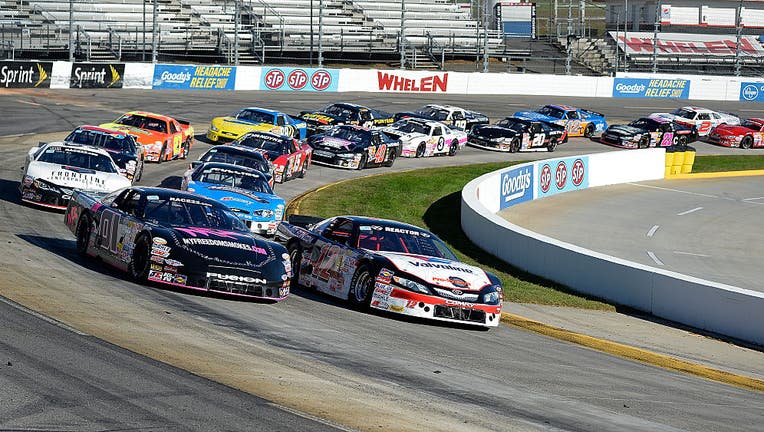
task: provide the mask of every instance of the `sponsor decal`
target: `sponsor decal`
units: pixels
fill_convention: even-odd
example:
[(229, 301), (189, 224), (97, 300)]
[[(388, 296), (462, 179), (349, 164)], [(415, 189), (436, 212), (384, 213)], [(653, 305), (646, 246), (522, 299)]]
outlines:
[(448, 306), (453, 306), (467, 308), (473, 308), (474, 304), (471, 303), (454, 300), (446, 299), (444, 303)]
[(760, 102), (764, 101), (764, 82), (742, 82), (740, 88), (740, 94), (739, 101), (745, 101)]
[(0, 86), (7, 88), (50, 88), (50, 77), (52, 73), (52, 62), (20, 62), (12, 61), (8, 62), (4, 61), (0, 67)]
[(232, 248), (250, 251), (260, 254), (267, 255), (267, 251), (264, 249), (257, 246), (248, 244), (231, 241), (205, 238), (184, 238), (183, 241), (185, 245), (199, 245)]
[(155, 66), (152, 88), (157, 89), (226, 90), (233, 90), (235, 85), (236, 67), (232, 66), (195, 66), (165, 65), (159, 64)]
[(279, 288), (279, 297), (286, 297), (289, 293), (289, 287), (283, 287)]
[(167, 240), (163, 238), (159, 237), (154, 237), (152, 241), (154, 244), (161, 245), (165, 245), (167, 244)]
[(415, 267), (426, 268), (435, 268), (447, 270), (450, 270), (467, 273), (473, 273), (472, 269), (460, 267), (450, 264), (431, 262), (427, 262), (409, 261), (409, 264)]
[(267, 280), (265, 279), (239, 275), (222, 274), (218, 273), (208, 272), (206, 274), (207, 278), (209, 278), (237, 284), (247, 285), (248, 284), (266, 284)]
[(389, 305), (389, 308), (387, 308), (391, 311), (400, 313), (404, 312), (405, 308), (405, 306), (393, 305)]
[(588, 157), (581, 157), (579, 158), (567, 158), (544, 161), (538, 163), (539, 178), (538, 182), (537, 193), (539, 198), (552, 195), (557, 193), (580, 189), (588, 187)]
[[(469, 288), (469, 283), (463, 279), (460, 278), (455, 276), (452, 276), (448, 278), (448, 280), (451, 284), (458, 288)], [(452, 290), (453, 294), (461, 296), (462, 295), (462, 291), (456, 289)]]
[(83, 185), (104, 187), (105, 183), (105, 179), (99, 178), (97, 174), (91, 174), (75, 171), (76, 167), (72, 167), (72, 169), (66, 169), (66, 166), (65, 169), (60, 171), (55, 171), (50, 174), (49, 180), (56, 183), (62, 183), (66, 185), (78, 184)]
[[(655, 45), (655, 50), (659, 56), (669, 54), (684, 56), (735, 56), (737, 49), (736, 35), (721, 35), (690, 33), (686, 34), (676, 33), (661, 33)], [(629, 55), (652, 55), (654, 51), (654, 34), (650, 32), (629, 32), (625, 38), (624, 33), (610, 32), (610, 36), (617, 41), (618, 46)], [(758, 36), (742, 35), (740, 41), (740, 52), (742, 56), (764, 56), (764, 48), (758, 40)]]
[(394, 274), (392, 271), (386, 268), (382, 268), (379, 273), (376, 279), (376, 282), (382, 284), (389, 284)]
[(654, 79), (632, 78), (615, 78), (612, 96), (626, 98), (653, 98), (676, 99), (687, 99), (689, 96), (690, 85), (691, 81), (686, 79)]
[(165, 258), (164, 263), (171, 266), (178, 267), (183, 266), (183, 263), (179, 261), (171, 259), (166, 259)]
[(336, 92), (339, 79), (338, 71), (334, 70), (307, 68), (285, 68), (273, 68), (269, 69), (262, 74), (261, 79), (260, 90), (297, 91), (322, 91)]
[(378, 89), (381, 91), (420, 92), (447, 92), (448, 73), (441, 73), (414, 79), (405, 77), (397, 74), (377, 71), (378, 85)]
[(530, 165), (524, 167), (511, 169), (502, 173), (501, 176), (500, 202), (500, 208), (503, 209), (513, 205), (533, 199), (533, 175), (534, 165)]
[(73, 63), (71, 71), (70, 88), (122, 88), (125, 65), (121, 64), (87, 63)]

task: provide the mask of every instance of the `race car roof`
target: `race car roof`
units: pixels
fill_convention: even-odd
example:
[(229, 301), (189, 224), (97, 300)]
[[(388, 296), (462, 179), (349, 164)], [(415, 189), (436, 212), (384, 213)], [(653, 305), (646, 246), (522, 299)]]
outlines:
[(244, 166), (221, 162), (204, 162), (197, 171), (202, 171), (206, 169), (218, 169), (222, 170), (235, 171), (243, 173), (255, 175), (259, 175), (265, 177), (260, 171), (253, 168), (248, 167)]
[(169, 116), (145, 111), (130, 111), (123, 114), (126, 115), (137, 115), (168, 121), (174, 120), (174, 118)]
[(115, 129), (103, 128), (99, 126), (89, 125), (82, 125), (73, 130), (85, 130), (113, 135), (123, 136), (125, 137), (130, 135), (127, 132)]
[(276, 116), (277, 115), (281, 115), (288, 116), (288, 115), (282, 112), (258, 107), (246, 107), (239, 110), (241, 111), (248, 110), (252, 111), (256, 111)]
[(221, 145), (216, 145), (206, 152), (208, 153), (213, 150), (220, 153), (225, 153), (243, 155), (250, 156), (259, 157), (264, 159), (264, 156), (257, 150), (247, 147), (243, 146)]
[(367, 224), (371, 225), (375, 224), (390, 227), (405, 229), (418, 231), (427, 233), (433, 237), (437, 237), (427, 230), (414, 225), (408, 224), (403, 222), (386, 219), (383, 219), (365, 216), (349, 215), (337, 216), (340, 218), (345, 218), (354, 221), (359, 224)]
[(87, 152), (95, 154), (104, 155), (111, 159), (110, 153), (105, 150), (101, 148), (85, 145), (68, 142), (60, 141), (53, 142), (47, 143), (43, 145), (47, 147), (56, 146), (71, 149), (76, 149), (83, 152)]

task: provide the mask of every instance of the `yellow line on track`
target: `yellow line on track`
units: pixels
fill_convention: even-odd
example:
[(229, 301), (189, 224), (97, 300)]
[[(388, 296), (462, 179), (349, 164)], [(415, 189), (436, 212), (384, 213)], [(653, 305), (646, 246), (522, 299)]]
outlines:
[(764, 170), (743, 170), (739, 171), (712, 172), (704, 173), (696, 173), (674, 174), (666, 176), (666, 179), (672, 180), (675, 179), (694, 179), (717, 178), (735, 177), (754, 176), (759, 176), (764, 175)]

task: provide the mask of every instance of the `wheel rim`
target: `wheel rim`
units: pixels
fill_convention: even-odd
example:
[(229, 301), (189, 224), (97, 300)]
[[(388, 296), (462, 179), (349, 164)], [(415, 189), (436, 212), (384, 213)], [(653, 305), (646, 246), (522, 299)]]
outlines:
[(585, 131), (585, 135), (586, 137), (590, 137), (593, 135), (594, 129), (590, 124), (586, 129)]
[(423, 156), (424, 154), (424, 145), (420, 144), (421, 145), (417, 148), (416, 157), (418, 158)]
[(364, 270), (359, 275), (356, 281), (354, 288), (354, 296), (357, 303), (361, 303), (364, 302), (367, 296), (369, 289), (370, 276), (369, 272)]
[(457, 152), (458, 148), (458, 141), (454, 141), (451, 143), (451, 147), (449, 150), (449, 154), (450, 156), (454, 156)]
[(741, 143), (741, 147), (745, 149), (747, 149), (751, 147), (751, 139), (748, 137), (744, 137)]

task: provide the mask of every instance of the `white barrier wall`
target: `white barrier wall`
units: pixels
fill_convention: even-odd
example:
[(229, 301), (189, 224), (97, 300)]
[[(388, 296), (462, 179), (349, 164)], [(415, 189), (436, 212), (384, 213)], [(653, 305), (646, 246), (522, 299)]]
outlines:
[[(461, 219), (462, 229), (473, 242), (488, 252), (521, 269), (567, 286), (577, 291), (640, 310), (662, 318), (758, 344), (764, 343), (764, 294), (699, 279), (635, 263), (562, 242), (515, 225), (496, 215), (502, 200), (502, 179), (506, 179), (509, 172), (517, 172), (525, 167), (549, 165), (549, 161), (541, 161), (519, 166), (514, 166), (483, 175), (466, 185), (462, 192)], [(588, 158), (589, 187), (594, 186), (663, 178), (664, 166), (664, 149), (648, 149), (623, 152), (614, 152), (568, 159)], [(537, 169), (530, 186), (538, 193), (540, 174)]]

